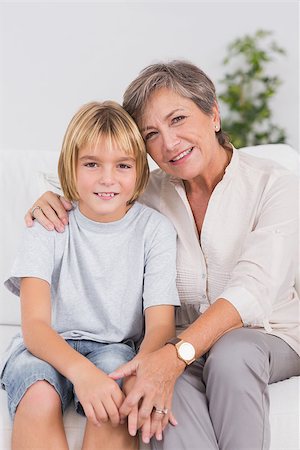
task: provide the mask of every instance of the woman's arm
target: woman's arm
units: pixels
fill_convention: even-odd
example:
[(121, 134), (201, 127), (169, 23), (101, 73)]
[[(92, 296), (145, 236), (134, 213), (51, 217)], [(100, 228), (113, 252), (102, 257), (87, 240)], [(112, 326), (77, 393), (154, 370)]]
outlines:
[[(33, 220), (35, 219), (45, 228), (49, 230), (55, 229), (59, 232), (62, 232), (64, 230), (64, 226), (68, 224), (68, 215), (67, 211), (72, 210), (72, 204), (62, 197), (50, 191), (47, 191), (36, 201), (28, 211), (25, 216), (25, 222), (28, 227), (31, 227), (33, 224)], [(33, 208), (38, 206), (39, 208), (34, 210), (34, 218), (32, 216), (32, 212)]]
[[(112, 373), (111, 376), (116, 379), (132, 374), (136, 374), (136, 383), (129, 394), (126, 398), (120, 410), (122, 417), (127, 416), (131, 409), (142, 400), (142, 403), (139, 409), (139, 421), (143, 422), (151, 413), (154, 406), (159, 406), (163, 408), (171, 408), (171, 404), (173, 391), (176, 380), (183, 372), (186, 366), (184, 362), (177, 357), (176, 349), (173, 345), (169, 344), (162, 348), (153, 352), (145, 357), (130, 362), (118, 370)], [(198, 319), (183, 332), (178, 336), (182, 339), (193, 344), (196, 352), (196, 359), (201, 356), (223, 335), (227, 332), (242, 326), (241, 319), (236, 309), (227, 300), (219, 299), (208, 308)], [(162, 427), (166, 426), (167, 417), (162, 420)]]
[(118, 409), (124, 398), (122, 393), (117, 384), (88, 360), (66, 343), (64, 339), (51, 327), (51, 310), (50, 287), (47, 282), (38, 278), (22, 278), (20, 291), (21, 305), (22, 330), (25, 345), (32, 354), (50, 364), (73, 383), (76, 392), (88, 419), (97, 425), (110, 419), (113, 424), (118, 424), (120, 419)]

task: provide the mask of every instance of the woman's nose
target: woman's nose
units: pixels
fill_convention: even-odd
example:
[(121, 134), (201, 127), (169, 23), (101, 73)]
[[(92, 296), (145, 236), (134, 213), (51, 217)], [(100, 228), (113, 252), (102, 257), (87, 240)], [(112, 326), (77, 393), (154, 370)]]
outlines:
[(166, 151), (170, 152), (174, 151), (179, 144), (180, 143), (180, 139), (174, 131), (175, 130), (167, 130), (163, 133), (162, 133), (164, 148)]

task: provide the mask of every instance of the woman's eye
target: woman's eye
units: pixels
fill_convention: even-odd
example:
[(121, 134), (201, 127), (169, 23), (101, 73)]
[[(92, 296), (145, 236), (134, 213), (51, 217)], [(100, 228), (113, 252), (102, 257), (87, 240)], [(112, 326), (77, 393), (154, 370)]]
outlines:
[(175, 124), (181, 121), (187, 117), (182, 115), (181, 116), (177, 116), (172, 119), (172, 123), (176, 123)]
[(146, 141), (150, 139), (155, 135), (157, 134), (157, 133), (153, 131), (148, 133), (147, 133), (144, 138), (145, 142)]
[(97, 167), (97, 164), (94, 162), (91, 162), (84, 164), (84, 166), (89, 168), (93, 168)]

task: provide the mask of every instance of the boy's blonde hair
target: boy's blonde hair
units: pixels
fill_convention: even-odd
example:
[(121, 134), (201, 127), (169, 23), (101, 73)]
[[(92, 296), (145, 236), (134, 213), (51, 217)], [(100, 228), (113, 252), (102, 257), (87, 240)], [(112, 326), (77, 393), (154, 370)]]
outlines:
[(127, 154), (135, 157), (137, 178), (134, 193), (128, 204), (132, 204), (145, 189), (149, 175), (149, 170), (145, 145), (137, 126), (130, 116), (118, 103), (111, 101), (103, 102), (92, 102), (82, 106), (74, 116), (69, 124), (65, 134), (58, 164), (58, 173), (62, 189), (65, 197), (70, 201), (75, 201), (80, 199), (76, 187), (76, 169), (79, 150), (87, 145), (95, 145), (99, 139), (105, 138), (111, 147), (116, 146)]

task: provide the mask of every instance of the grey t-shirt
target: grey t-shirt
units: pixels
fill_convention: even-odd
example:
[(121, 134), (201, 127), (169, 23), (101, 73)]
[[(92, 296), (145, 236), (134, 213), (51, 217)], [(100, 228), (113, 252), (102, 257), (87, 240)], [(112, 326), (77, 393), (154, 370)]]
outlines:
[(176, 287), (176, 232), (170, 221), (163, 215), (148, 207), (136, 202), (121, 220), (109, 223), (100, 223), (92, 221), (82, 215), (77, 206), (69, 215), (69, 224), (63, 233), (46, 231), (36, 220), (33, 227), (25, 229), (20, 248), (11, 272), (11, 277), (5, 281), (6, 287), (15, 294), (19, 295), (21, 277), (33, 277), (43, 279), (51, 285), (52, 314), (52, 326), (64, 339), (85, 339), (101, 342), (120, 342), (130, 338), (137, 343), (142, 338), (144, 325), (143, 314), (145, 308), (156, 305), (180, 305)]

